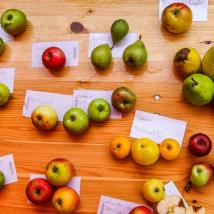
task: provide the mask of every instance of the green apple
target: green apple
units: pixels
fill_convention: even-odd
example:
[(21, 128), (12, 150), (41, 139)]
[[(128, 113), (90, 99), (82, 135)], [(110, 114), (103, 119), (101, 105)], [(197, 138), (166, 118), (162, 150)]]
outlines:
[(158, 179), (150, 179), (146, 181), (145, 181), (142, 187), (142, 193), (144, 198), (150, 202), (155, 203), (160, 201), (164, 199), (165, 195), (165, 190), (164, 185), (162, 181)]
[(42, 105), (35, 108), (31, 115), (31, 119), (34, 126), (40, 130), (50, 130), (56, 127), (58, 120), (57, 112), (50, 106), (46, 105)]
[(15, 9), (9, 9), (2, 14), (1, 19), (1, 25), (4, 30), (8, 33), (14, 36), (21, 34), (26, 28), (27, 24), (27, 20), (26, 16), (21, 10)]
[(2, 38), (0, 36), (0, 55), (4, 52), (5, 48), (5, 44)]
[(198, 187), (202, 187), (207, 185), (207, 184), (213, 177), (213, 167), (210, 165), (206, 163), (200, 163), (196, 164), (192, 167), (191, 172), (190, 180), (192, 184)]
[(8, 102), (11, 96), (9, 88), (4, 84), (2, 83), (0, 83), (0, 106), (2, 106)]
[(188, 102), (194, 105), (196, 105), (200, 106), (205, 105), (211, 102), (213, 98), (214, 92), (214, 84), (212, 79), (205, 75), (201, 74), (192, 74), (192, 75), (186, 78), (183, 84), (183, 86), (182, 91), (183, 95)]
[(63, 125), (66, 130), (67, 131), (72, 134), (74, 134), (79, 135), (85, 133), (89, 126), (89, 119), (87, 114), (80, 108), (70, 108), (65, 114), (63, 118)]
[(101, 98), (97, 98), (97, 99), (92, 100), (89, 105), (88, 109), (88, 113), (89, 117), (92, 121), (98, 122), (102, 122), (108, 119), (110, 115), (111, 111), (110, 105), (109, 104), (106, 100)]
[(5, 182), (5, 177), (2, 171), (0, 171), (0, 188), (2, 188), (4, 186)]
[(57, 187), (64, 186), (69, 183), (74, 175), (74, 170), (73, 165), (69, 160), (61, 158), (60, 158), (50, 161), (47, 165), (45, 171), (45, 175), (48, 180), (52, 185)]
[(151, 165), (155, 163), (159, 158), (159, 156), (160, 154), (158, 145), (152, 140), (148, 138), (143, 138), (136, 140), (132, 145), (131, 151), (132, 153), (132, 157), (136, 163), (140, 164), (141, 165)]

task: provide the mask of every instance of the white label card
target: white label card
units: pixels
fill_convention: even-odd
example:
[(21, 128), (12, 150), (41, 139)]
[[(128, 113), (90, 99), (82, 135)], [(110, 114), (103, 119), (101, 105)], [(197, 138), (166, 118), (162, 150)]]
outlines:
[(12, 92), (13, 94), (14, 88), (14, 81), (15, 69), (13, 68), (0, 68), (0, 82), (3, 83), (9, 88), (11, 94)]
[(66, 58), (66, 66), (78, 66), (78, 60), (79, 46), (79, 42), (77, 41), (62, 41), (58, 42), (43, 42), (33, 43), (32, 52), (32, 67), (44, 67), (43, 63), (42, 62), (42, 55), (45, 50), (50, 47), (57, 47), (61, 49), (62, 49), (65, 54)]
[[(82, 177), (74, 176), (71, 181), (67, 184), (67, 186), (73, 188), (78, 194), (80, 197), (80, 188), (81, 182), (81, 178)], [(44, 174), (30, 174), (30, 180), (37, 178), (46, 178)]]
[(72, 107), (74, 107), (74, 103), (73, 96), (71, 95), (62, 94), (43, 92), (39, 91), (35, 91), (27, 90), (25, 98), (25, 102), (23, 108), (23, 116), (28, 117), (30, 117), (34, 109), (40, 105), (49, 105), (53, 107), (56, 111), (58, 113), (58, 117), (59, 121), (63, 121), (63, 117), (66, 111), (70, 109)]
[(173, 3), (179, 2), (184, 3), (190, 7), (192, 11), (193, 15), (193, 21), (208, 21), (208, 0), (178, 0), (180, 1), (172, 0), (160, 0), (159, 7), (159, 20), (161, 20), (161, 16), (164, 9), (169, 5)]
[(4, 42), (8, 42), (14, 39), (15, 38), (11, 35), (5, 32), (1, 26), (0, 24), (0, 36), (3, 40)]
[(171, 181), (165, 185), (165, 191), (167, 196), (174, 196), (172, 195), (180, 196), (182, 199), (185, 206), (186, 207), (188, 207), (188, 204), (187, 203), (177, 188), (173, 181)]
[(106, 196), (101, 196), (101, 197), (98, 209), (97, 214), (129, 214), (130, 211), (134, 208), (138, 206), (140, 206), (140, 204), (135, 203), (118, 199)]
[[(111, 48), (113, 45), (112, 39), (110, 33), (90, 33), (89, 40), (89, 46), (88, 53), (88, 57), (91, 57), (91, 53), (96, 46), (107, 43)], [(122, 57), (123, 53), (123, 52), (127, 46), (133, 43), (138, 40), (138, 34), (136, 33), (128, 33), (124, 39), (122, 41), (115, 45), (113, 49), (112, 50), (112, 56), (115, 57)]]
[(136, 110), (135, 115), (130, 134), (130, 137), (137, 138), (147, 137), (152, 139), (159, 144), (162, 141), (167, 138), (172, 138), (176, 140), (182, 145), (183, 139), (185, 132), (187, 124), (187, 122), (170, 118), (156, 114), (150, 113), (145, 112)]
[(15, 166), (14, 159), (12, 154), (11, 154), (4, 156), (0, 157), (0, 169), (3, 173), (5, 177), (5, 185), (12, 183), (17, 182), (17, 180), (18, 180)]
[(88, 106), (93, 99), (100, 98), (106, 99), (106, 100), (110, 105), (111, 109), (111, 113), (110, 118), (114, 119), (121, 118), (122, 118), (122, 113), (116, 110), (111, 104), (111, 99), (112, 91), (104, 90), (74, 90), (73, 95), (75, 99), (75, 106), (81, 108), (87, 113)]

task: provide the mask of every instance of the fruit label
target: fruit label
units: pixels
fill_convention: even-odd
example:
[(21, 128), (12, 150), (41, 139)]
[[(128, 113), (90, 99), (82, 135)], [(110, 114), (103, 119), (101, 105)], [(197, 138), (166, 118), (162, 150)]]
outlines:
[[(111, 48), (113, 45), (112, 39), (110, 33), (90, 33), (89, 40), (89, 46), (88, 53), (88, 57), (91, 57), (91, 53), (95, 47), (96, 48), (99, 45), (107, 43)], [(121, 58), (126, 47), (130, 45), (138, 40), (138, 34), (136, 33), (128, 33), (122, 41), (115, 45), (113, 49), (112, 50), (112, 56)]]
[[(193, 15), (193, 21), (208, 21), (208, 0), (180, 0), (178, 1), (187, 5), (191, 8)], [(161, 20), (161, 16), (164, 9), (169, 5), (173, 3), (179, 2), (176, 0), (160, 0), (159, 7), (159, 20)]]
[(4, 42), (8, 42), (14, 39), (15, 38), (11, 35), (5, 32), (1, 26), (0, 24), (0, 36), (3, 40)]
[(180, 196), (182, 199), (185, 207), (188, 207), (188, 204), (187, 203), (177, 188), (173, 181), (171, 181), (165, 185), (165, 191), (167, 196)]
[(122, 113), (116, 110), (111, 104), (111, 96), (113, 92), (114, 91), (104, 90), (74, 90), (73, 94), (75, 102), (75, 107), (77, 107), (81, 108), (87, 113), (88, 106), (92, 100), (98, 98), (102, 98), (104, 99), (110, 104), (111, 110), (110, 118), (115, 119), (122, 118)]
[(135, 203), (118, 199), (109, 197), (107, 196), (101, 196), (101, 197), (98, 209), (97, 214), (127, 214), (134, 208), (138, 206), (140, 206), (140, 204)]
[(163, 140), (168, 138), (172, 138), (176, 140), (182, 145), (183, 139), (185, 132), (187, 124), (187, 122), (170, 118), (156, 114), (150, 113), (145, 112), (136, 110), (135, 115), (130, 134), (130, 137), (137, 138), (147, 137), (153, 140), (157, 143), (160, 144)]
[[(81, 177), (75, 176), (74, 176), (71, 181), (67, 184), (67, 186), (73, 188), (78, 194), (80, 197), (80, 191)], [(37, 178), (46, 178), (44, 174), (30, 174), (30, 180)]]
[(31, 117), (31, 113), (32, 113), (34, 109), (40, 105), (49, 105), (53, 107), (58, 114), (58, 117), (59, 121), (63, 121), (63, 117), (66, 111), (70, 109), (72, 107), (74, 107), (74, 103), (73, 96), (64, 94), (52, 93), (37, 91), (27, 90), (25, 98), (25, 102), (23, 108), (23, 116), (27, 117)]
[(3, 173), (5, 177), (5, 185), (10, 184), (18, 181), (17, 175), (14, 161), (13, 154), (10, 154), (5, 156), (0, 157), (0, 169)]
[(0, 82), (5, 84), (9, 89), (11, 93), (13, 93), (14, 87), (14, 81), (15, 69), (13, 68), (0, 68)]
[(32, 52), (32, 67), (44, 67), (43, 63), (42, 62), (42, 55), (45, 50), (50, 47), (57, 47), (61, 49), (62, 49), (65, 54), (66, 58), (66, 62), (65, 66), (69, 67), (70, 66), (78, 66), (79, 62), (78, 63), (79, 44), (79, 42), (77, 41), (62, 41), (58, 42), (43, 42), (33, 43)]

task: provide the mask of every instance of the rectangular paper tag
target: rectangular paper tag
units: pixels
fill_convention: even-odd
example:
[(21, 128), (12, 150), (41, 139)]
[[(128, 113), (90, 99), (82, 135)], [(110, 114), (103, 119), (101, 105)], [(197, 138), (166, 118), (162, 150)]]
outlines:
[(14, 39), (14, 37), (13, 36), (9, 34), (4, 31), (1, 25), (0, 26), (0, 37), (2, 38), (4, 42), (8, 42)]
[(69, 95), (54, 93), (43, 92), (39, 91), (35, 91), (27, 90), (25, 98), (25, 102), (23, 108), (23, 116), (28, 117), (30, 117), (32, 112), (37, 106), (46, 104), (51, 106), (55, 109), (58, 114), (58, 117), (59, 121), (63, 121), (63, 117), (66, 111), (70, 109), (72, 107), (74, 107), (74, 103), (73, 96)]
[(78, 60), (79, 46), (79, 42), (77, 41), (61, 41), (57, 42), (42, 42), (34, 43), (32, 49), (32, 67), (44, 67), (42, 61), (42, 55), (45, 50), (50, 47), (57, 47), (61, 49), (62, 49), (66, 56), (66, 66), (78, 66)]
[(91, 101), (96, 98), (101, 98), (106, 99), (106, 100), (110, 105), (111, 109), (111, 113), (110, 118), (115, 119), (122, 118), (122, 113), (116, 110), (111, 104), (111, 99), (112, 91), (102, 90), (74, 90), (73, 93), (73, 95), (75, 99), (75, 106), (81, 108), (87, 113), (88, 106)]
[(176, 140), (182, 145), (183, 139), (185, 132), (187, 124), (187, 122), (170, 118), (156, 114), (150, 113), (145, 112), (136, 110), (134, 119), (130, 134), (130, 137), (136, 138), (147, 137), (152, 139), (159, 144), (161, 141), (167, 138), (172, 138)]
[(129, 214), (130, 211), (134, 208), (138, 206), (140, 206), (140, 204), (135, 203), (118, 199), (106, 196), (101, 196), (101, 197), (98, 209), (97, 214)]
[[(80, 197), (80, 188), (81, 182), (81, 178), (82, 177), (74, 176), (71, 181), (67, 184), (67, 186), (73, 188), (78, 194)], [(37, 178), (46, 178), (44, 174), (30, 174), (30, 180)]]
[(159, 20), (161, 20), (161, 16), (164, 9), (169, 5), (173, 3), (178, 2), (184, 3), (190, 7), (192, 11), (193, 15), (193, 21), (208, 21), (208, 0), (178, 0), (180, 1), (172, 0), (160, 0), (159, 7)]
[[(88, 53), (88, 57), (91, 57), (91, 53), (96, 46), (107, 43), (111, 48), (113, 45), (112, 39), (110, 33), (90, 33), (89, 40), (89, 46)], [(112, 50), (112, 56), (115, 57), (122, 57), (123, 53), (123, 52), (127, 46), (135, 42), (138, 38), (138, 34), (136, 33), (128, 33), (124, 39), (120, 42), (117, 44), (116, 44)]]
[(167, 197), (168, 196), (174, 196), (172, 195), (176, 196), (180, 196), (182, 199), (185, 206), (186, 207), (188, 207), (188, 204), (187, 203), (177, 188), (173, 181), (171, 181), (165, 185), (165, 189)]
[(0, 68), (0, 82), (6, 84), (10, 91), (10, 93), (13, 93), (14, 89), (14, 81), (15, 69), (13, 68)]
[(3, 173), (5, 176), (5, 185), (10, 184), (16, 182), (18, 181), (16, 180), (18, 180), (15, 166), (14, 159), (12, 154), (11, 154), (4, 156), (0, 157), (0, 169)]

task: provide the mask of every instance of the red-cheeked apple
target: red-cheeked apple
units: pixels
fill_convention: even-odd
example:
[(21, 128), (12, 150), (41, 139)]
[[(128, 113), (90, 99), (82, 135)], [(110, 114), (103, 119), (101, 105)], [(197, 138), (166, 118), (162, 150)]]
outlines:
[(139, 206), (137, 207), (136, 207), (129, 212), (129, 214), (154, 214), (154, 212), (152, 211), (153, 210), (145, 206)]

